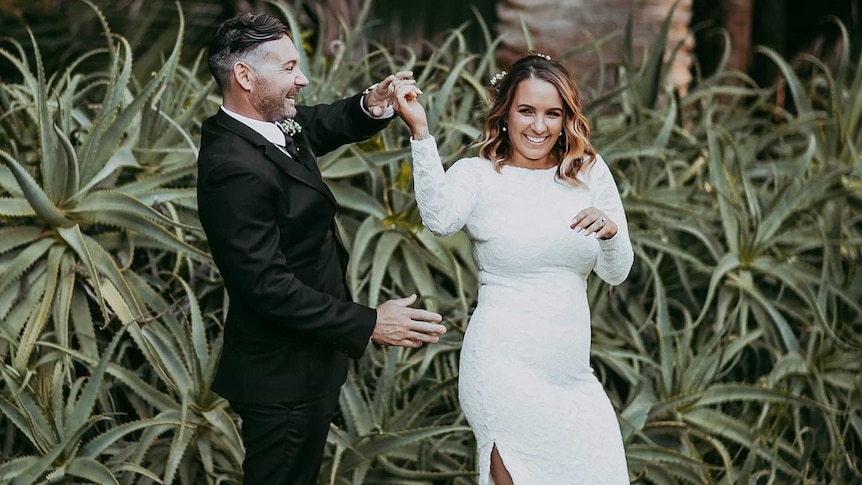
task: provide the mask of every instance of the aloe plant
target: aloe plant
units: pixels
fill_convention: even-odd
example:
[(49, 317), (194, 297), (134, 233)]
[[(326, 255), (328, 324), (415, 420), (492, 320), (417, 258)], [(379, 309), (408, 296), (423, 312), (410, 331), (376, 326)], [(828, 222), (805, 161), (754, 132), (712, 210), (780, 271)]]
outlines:
[[(7, 344), (1, 344), (4, 354), (11, 355), (13, 367), (22, 372), (32, 361), (35, 344), (51, 321), (58, 342), (66, 346), (74, 342), (91, 355), (96, 355), (96, 336), (93, 328), (117, 321), (127, 323), (143, 317), (149, 312), (132, 291), (126, 276), (136, 248), (164, 248), (198, 261), (209, 261), (206, 254), (184, 240), (181, 232), (196, 230), (151, 206), (147, 199), (191, 198), (193, 193), (166, 187), (174, 180), (164, 175), (157, 182), (131, 179), (141, 169), (135, 153), (142, 115), (158, 90), (168, 83), (178, 61), (183, 17), (174, 49), (161, 70), (154, 74), (147, 84), (139, 89), (131, 76), (131, 48), (123, 38), (113, 36), (101, 16), (107, 47), (89, 52), (62, 73), (46, 79), (37, 42), (31, 33), (35, 62), (34, 73), (20, 44), (12, 41), (19, 55), (0, 49), (0, 54), (17, 67), (24, 81), (19, 85), (3, 84), (4, 98), (8, 111), (5, 116), (20, 119), (6, 123), (19, 129), (10, 136), (11, 146), (0, 149), (3, 167), (0, 171), (0, 214), (5, 220), (0, 247), (0, 315), (8, 324), (4, 328)], [(94, 75), (75, 72), (86, 58), (106, 56), (107, 70)], [(89, 302), (94, 302), (100, 310), (98, 315), (90, 315)], [(32, 143), (36, 150), (26, 148)]]
[(16, 485), (65, 482), (77, 479), (106, 484), (119, 484), (117, 476), (126, 471), (158, 481), (157, 475), (136, 463), (102, 459), (105, 449), (122, 441), (126, 436), (152, 426), (175, 426), (183, 424), (179, 420), (166, 418), (132, 421), (98, 430), (99, 424), (115, 420), (109, 413), (97, 412), (97, 401), (104, 391), (102, 380), (123, 334), (122, 329), (114, 337), (95, 366), (89, 378), (76, 378), (65, 395), (63, 383), (67, 370), (60, 352), (53, 352), (40, 367), (40, 373), (27, 372), (23, 377), (16, 368), (4, 364), (0, 372), (12, 392), (12, 399), (0, 396), (0, 408), (5, 416), (27, 439), (35, 450), (35, 454), (14, 457), (0, 465), (0, 481)]
[[(632, 477), (656, 483), (746, 483), (763, 477), (777, 481), (851, 481), (860, 477), (859, 386), (848, 379), (859, 370), (860, 287), (853, 268), (857, 260), (859, 167), (853, 146), (858, 87), (856, 68), (844, 57), (839, 83), (826, 65), (811, 59), (823, 72), (806, 85), (780, 56), (764, 50), (783, 70), (798, 110), (793, 112), (774, 106), (775, 88), (760, 88), (742, 74), (722, 70), (697, 82), (683, 98), (650, 81), (637, 86), (654, 90), (631, 97), (629, 89), (600, 94), (589, 107), (597, 118), (594, 143), (605, 158), (613, 161), (632, 229), (637, 263), (627, 283), (609, 293), (602, 285), (591, 290), (596, 332), (593, 353), (598, 369), (620, 409)], [(628, 82), (640, 82), (631, 64), (619, 66)], [(645, 59), (643, 63), (662, 73), (662, 67)], [(602, 113), (612, 113), (603, 123)]]

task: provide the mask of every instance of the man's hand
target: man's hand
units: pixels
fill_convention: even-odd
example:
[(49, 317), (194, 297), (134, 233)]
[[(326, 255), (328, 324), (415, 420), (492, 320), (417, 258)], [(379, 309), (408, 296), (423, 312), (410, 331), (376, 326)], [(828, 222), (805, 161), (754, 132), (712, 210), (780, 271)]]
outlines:
[(394, 82), (413, 84), (416, 80), (412, 79), (413, 74), (412, 71), (402, 71), (388, 76), (383, 80), (376, 84), (365, 96), (364, 101), (366, 110), (374, 117), (378, 118), (384, 115), (386, 109), (394, 103)]
[(426, 310), (411, 307), (418, 297), (414, 294), (409, 297), (388, 301), (377, 307), (377, 320), (371, 339), (375, 343), (388, 346), (399, 346), (416, 348), (421, 347), (423, 343), (435, 343), (439, 341), (439, 336), (445, 334), (447, 328), (437, 323), (443, 319), (440, 314)]

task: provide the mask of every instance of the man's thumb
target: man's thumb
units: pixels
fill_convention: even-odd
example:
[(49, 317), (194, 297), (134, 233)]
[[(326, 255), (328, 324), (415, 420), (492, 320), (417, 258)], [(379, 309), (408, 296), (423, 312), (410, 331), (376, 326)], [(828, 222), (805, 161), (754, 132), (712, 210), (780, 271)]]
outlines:
[(393, 300), (393, 302), (401, 306), (409, 306), (413, 304), (416, 300), (418, 296), (414, 293), (407, 297), (402, 298), (395, 300)]

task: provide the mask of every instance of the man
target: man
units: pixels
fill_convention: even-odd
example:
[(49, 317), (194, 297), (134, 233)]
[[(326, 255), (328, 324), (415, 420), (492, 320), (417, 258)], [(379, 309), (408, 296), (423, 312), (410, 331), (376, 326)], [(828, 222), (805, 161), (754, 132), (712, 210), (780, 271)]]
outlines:
[[(328, 105), (296, 106), (294, 97), (309, 82), (300, 69), (298, 53), (281, 22), (269, 15), (240, 14), (222, 24), (215, 32), (209, 49), (209, 67), (223, 94), (223, 104), (218, 113), (204, 122), (198, 165), (198, 193), (199, 215), (231, 302), (225, 325), (223, 351), (212, 389), (227, 400), (242, 419), (242, 435), (247, 454), (243, 464), (245, 484), (308, 484), (316, 482), (329, 425), (337, 406), (339, 391), (346, 377), (349, 358), (360, 358), (370, 340), (379, 344), (414, 347), (436, 342), (445, 331), (439, 314), (411, 307), (416, 297), (388, 301), (375, 309), (352, 303), (346, 282), (347, 253), (340, 241), (334, 221), (336, 202), (319, 173), (315, 157), (342, 145), (366, 139), (387, 125), (392, 81), (413, 83), (409, 72), (392, 75), (361, 94)], [(292, 137), (284, 135), (274, 121), (295, 120), (302, 129)]]

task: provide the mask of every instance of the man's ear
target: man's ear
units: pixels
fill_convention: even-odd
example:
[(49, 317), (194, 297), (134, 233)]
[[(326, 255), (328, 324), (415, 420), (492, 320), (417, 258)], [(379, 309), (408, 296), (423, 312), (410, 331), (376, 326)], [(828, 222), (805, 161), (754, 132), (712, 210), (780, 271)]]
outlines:
[(251, 67), (247, 64), (241, 61), (235, 63), (233, 66), (233, 75), (236, 82), (243, 90), (247, 91), (251, 90), (254, 78), (254, 73)]

